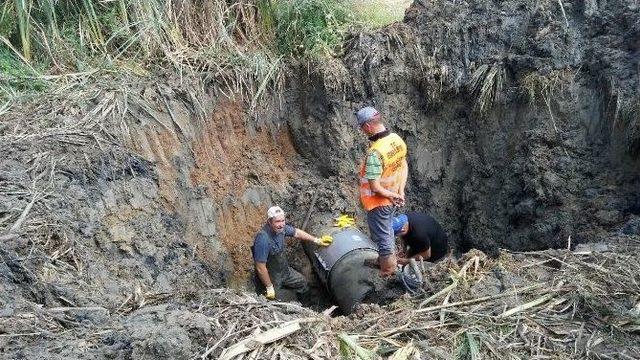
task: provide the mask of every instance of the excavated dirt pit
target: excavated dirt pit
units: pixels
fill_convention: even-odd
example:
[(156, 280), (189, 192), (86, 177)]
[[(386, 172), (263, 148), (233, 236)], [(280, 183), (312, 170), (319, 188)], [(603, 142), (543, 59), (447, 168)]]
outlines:
[[(264, 100), (256, 119), (247, 115), (242, 100), (226, 98), (197, 79), (138, 81), (105, 80), (93, 90), (72, 87), (15, 103), (0, 119), (0, 356), (8, 358), (192, 358), (210, 349), (213, 357), (254, 331), (290, 320), (319, 316), (314, 311), (291, 304), (271, 304), (246, 294), (214, 289), (226, 286), (250, 291), (249, 276), (252, 265), (249, 247), (269, 205), (280, 204), (299, 227), (315, 196), (314, 214), (355, 214), (361, 228), (366, 229), (357, 199), (356, 170), (366, 146), (364, 137), (353, 128), (353, 111), (364, 105), (376, 105), (388, 125), (405, 139), (409, 147), (410, 176), (407, 209), (429, 211), (442, 223), (459, 255), (475, 247), (489, 255), (472, 275), (481, 285), (466, 284), (456, 300), (491, 296), (532, 281), (552, 281), (557, 272), (587, 274), (587, 268), (606, 275), (607, 291), (621, 296), (606, 303), (596, 286), (557, 284), (550, 312), (561, 312), (574, 348), (557, 347), (566, 357), (605, 354), (637, 337), (634, 320), (638, 289), (611, 273), (624, 263), (630, 279), (639, 272), (628, 255), (640, 232), (640, 122), (637, 118), (640, 9), (635, 1), (433, 1), (414, 1), (403, 22), (370, 34), (353, 34), (342, 57), (290, 67), (284, 93)], [(402, 299), (388, 307), (369, 306), (323, 330), (307, 328), (284, 348), (267, 347), (271, 354), (305, 354), (314, 347), (321, 359), (339, 356), (335, 340), (318, 337), (319, 331), (343, 331), (380, 336), (391, 326), (405, 345), (401, 323), (382, 324), (379, 319), (409, 322), (417, 300)], [(536, 257), (525, 276), (510, 268), (503, 272), (499, 248), (523, 251), (605, 244), (616, 239), (615, 251), (592, 250), (592, 255), (557, 252), (509, 255), (508, 265)], [(473, 322), (435, 339), (424, 330), (411, 330), (411, 336), (435, 358), (454, 350), (444, 339), (457, 339), (462, 332), (490, 333), (485, 324)], [(511, 329), (515, 348), (532, 357), (537, 343), (556, 349), (547, 325), (530, 323)], [(291, 241), (288, 252), (291, 264), (311, 279), (315, 278), (299, 244)], [(316, 293), (306, 302), (320, 310), (330, 303), (316, 282)], [(448, 285), (445, 274), (427, 285), (427, 293), (436, 293)], [(488, 312), (493, 316), (522, 300), (511, 298)], [(482, 351), (507, 344), (484, 338)], [(460, 270), (467, 258), (438, 265)], [(603, 316), (599, 309), (611, 305), (616, 316)], [(637, 342), (624, 353), (637, 358)], [(563, 311), (567, 302), (575, 308), (573, 316)], [(585, 325), (575, 328), (575, 313)]]

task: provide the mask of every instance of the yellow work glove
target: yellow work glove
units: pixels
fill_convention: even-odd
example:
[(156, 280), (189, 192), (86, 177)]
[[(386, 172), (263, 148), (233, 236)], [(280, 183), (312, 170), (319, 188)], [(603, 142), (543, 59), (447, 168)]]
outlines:
[(265, 295), (266, 299), (270, 300), (274, 300), (276, 299), (275, 292), (273, 285), (266, 287), (266, 293)]
[(316, 238), (314, 242), (318, 245), (321, 246), (329, 246), (333, 242), (333, 238), (329, 235), (323, 235), (322, 237), (318, 238)]
[(334, 219), (334, 223), (333, 225), (342, 229), (343, 228), (355, 226), (355, 219), (352, 217), (348, 215), (340, 215), (340, 216)]

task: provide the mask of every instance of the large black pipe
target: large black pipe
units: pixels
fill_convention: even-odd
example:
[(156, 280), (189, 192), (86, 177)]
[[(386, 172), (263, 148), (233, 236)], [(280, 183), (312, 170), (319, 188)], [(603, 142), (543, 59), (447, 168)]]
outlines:
[(385, 281), (381, 279), (376, 268), (364, 264), (367, 259), (376, 259), (378, 255), (376, 244), (371, 241), (369, 237), (354, 227), (342, 229), (320, 225), (312, 228), (314, 234), (330, 234), (333, 238), (333, 243), (327, 247), (318, 247), (311, 245), (305, 245), (305, 251), (311, 262), (316, 273), (325, 285), (344, 314), (350, 314), (356, 305), (368, 299), (375, 299), (375, 292), (384, 286)]

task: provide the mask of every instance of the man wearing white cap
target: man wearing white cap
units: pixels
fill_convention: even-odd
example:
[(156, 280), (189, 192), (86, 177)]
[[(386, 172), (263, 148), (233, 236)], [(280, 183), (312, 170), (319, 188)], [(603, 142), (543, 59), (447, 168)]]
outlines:
[(304, 293), (307, 289), (307, 282), (301, 274), (289, 266), (284, 248), (286, 236), (312, 242), (320, 246), (329, 246), (333, 240), (329, 235), (318, 239), (304, 231), (286, 224), (284, 211), (279, 206), (273, 206), (267, 210), (267, 222), (257, 234), (251, 248), (255, 264), (257, 279), (257, 285), (259, 292), (264, 287), (266, 299), (272, 300), (276, 298), (276, 290), (284, 287), (294, 290), (298, 293)]
[(408, 173), (407, 158), (407, 146), (401, 137), (387, 130), (381, 120), (381, 116), (375, 108), (369, 106), (361, 109), (356, 113), (357, 124), (366, 135), (370, 141), (365, 160), (360, 171), (360, 200), (367, 213), (367, 222), (369, 227), (371, 238), (378, 246), (378, 255), (377, 263), (382, 277), (390, 276), (395, 272), (397, 265), (397, 260), (395, 252), (395, 239), (392, 227), (392, 222), (395, 206), (404, 206), (405, 198), (405, 187)]

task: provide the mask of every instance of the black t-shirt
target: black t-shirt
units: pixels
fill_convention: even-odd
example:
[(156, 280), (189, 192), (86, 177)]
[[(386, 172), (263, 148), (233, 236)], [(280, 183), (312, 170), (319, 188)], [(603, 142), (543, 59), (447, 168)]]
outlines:
[(408, 233), (402, 237), (406, 245), (409, 246), (408, 255), (410, 257), (426, 250), (431, 246), (431, 257), (428, 261), (434, 261), (439, 259), (446, 255), (448, 251), (448, 241), (447, 236), (437, 221), (431, 216), (424, 213), (410, 212), (406, 214), (408, 218), (409, 228)]

